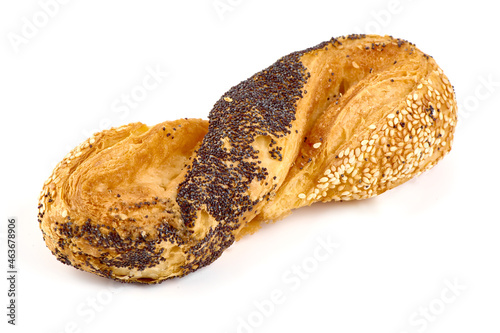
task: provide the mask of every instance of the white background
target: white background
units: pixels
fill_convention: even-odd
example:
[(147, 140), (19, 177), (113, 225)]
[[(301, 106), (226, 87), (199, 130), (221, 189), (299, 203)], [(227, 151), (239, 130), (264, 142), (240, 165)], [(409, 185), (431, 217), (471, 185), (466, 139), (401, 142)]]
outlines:
[[(263, 0), (131, 1), (22, 1), (2, 1), (0, 5), (0, 42), (1, 178), (1, 251), (0, 318), (1, 332), (88, 332), (172, 331), (177, 332), (403, 332), (500, 332), (500, 241), (498, 152), (500, 85), (499, 18), (492, 1), (379, 0), (375, 1), (267, 1)], [(313, 205), (236, 243), (213, 264), (186, 277), (151, 286), (123, 285), (60, 264), (45, 246), (36, 219), (39, 190), (55, 165), (68, 151), (95, 131), (136, 121), (151, 124), (182, 117), (206, 117), (216, 100), (228, 89), (288, 53), (318, 44), (323, 40), (354, 32), (387, 34), (409, 40), (436, 59), (456, 89), (460, 113), (453, 150), (437, 167), (402, 186), (367, 201)], [(18, 326), (7, 325), (6, 236), (8, 215), (18, 217)], [(169, 73), (133, 107), (117, 109), (123, 96), (139, 88), (150, 69)], [(341, 245), (330, 254), (323, 250), (320, 262), (314, 255), (319, 244), (333, 240)], [(282, 293), (278, 303), (270, 304), (273, 295)], [(309, 273), (296, 273), (297, 268)]]

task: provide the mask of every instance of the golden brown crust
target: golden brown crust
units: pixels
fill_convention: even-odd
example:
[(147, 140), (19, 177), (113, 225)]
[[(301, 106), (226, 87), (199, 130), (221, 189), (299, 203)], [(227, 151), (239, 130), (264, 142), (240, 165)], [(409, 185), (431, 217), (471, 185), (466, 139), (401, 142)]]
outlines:
[[(405, 182), (436, 164), (451, 148), (456, 120), (457, 108), (453, 88), (435, 61), (412, 45), (401, 41), (386, 38), (381, 42), (376, 36), (360, 39), (357, 47), (330, 56), (324, 51), (322, 63), (329, 64), (328, 69), (322, 68), (314, 91), (315, 103), (324, 105), (324, 110), (305, 135), (306, 139), (284, 182), (278, 190), (272, 207), (266, 206), (265, 210), (246, 227), (248, 233), (261, 221), (278, 220), (294, 209), (320, 201), (341, 201), (365, 199), (380, 194)], [(336, 79), (329, 80), (330, 73), (341, 73), (340, 85)], [(314, 55), (316, 62), (319, 55)]]
[(328, 41), (310, 49), (293, 53), (229, 90), (215, 105), (209, 116), (210, 125), (201, 120), (181, 120), (160, 124), (150, 128), (141, 124), (132, 124), (97, 134), (70, 153), (58, 166), (45, 185), (41, 195), (39, 220), (48, 248), (62, 261), (81, 269), (126, 282), (156, 283), (168, 278), (184, 275), (212, 262), (239, 237), (257, 230), (261, 222), (280, 219), (293, 209), (319, 201), (337, 201), (370, 198), (403, 183), (433, 166), (451, 149), (456, 119), (456, 104), (452, 86), (434, 60), (408, 42), (390, 37), (353, 35)]
[[(40, 197), (40, 214), (41, 228), (48, 247), (59, 260), (84, 270), (126, 281), (133, 275), (136, 282), (153, 282), (161, 276), (159, 270), (166, 274), (175, 276), (175, 262), (183, 260), (174, 247), (189, 240), (175, 204), (176, 188), (189, 166), (193, 150), (198, 147), (209, 126), (207, 121), (194, 119), (186, 120), (181, 119), (162, 123), (152, 127), (136, 123), (97, 133), (67, 155), (56, 168), (46, 183)], [(169, 267), (164, 267), (168, 259)]]

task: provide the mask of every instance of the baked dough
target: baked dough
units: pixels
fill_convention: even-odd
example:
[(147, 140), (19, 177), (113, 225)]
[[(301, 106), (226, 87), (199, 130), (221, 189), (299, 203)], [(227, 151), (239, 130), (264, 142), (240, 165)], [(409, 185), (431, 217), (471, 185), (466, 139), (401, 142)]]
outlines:
[(332, 39), (309, 49), (292, 53), (232, 88), (217, 101), (209, 116), (209, 120), (185, 119), (165, 122), (151, 127), (135, 123), (97, 133), (72, 151), (60, 162), (44, 185), (39, 202), (39, 221), (47, 246), (59, 260), (76, 268), (124, 282), (157, 283), (169, 278), (183, 276), (213, 262), (237, 239), (258, 229), (261, 223), (281, 219), (294, 209), (317, 202), (358, 200), (372, 197), (401, 184), (434, 166), (451, 148), (457, 117), (454, 89), (434, 60), (407, 41), (386, 36), (350, 35)]

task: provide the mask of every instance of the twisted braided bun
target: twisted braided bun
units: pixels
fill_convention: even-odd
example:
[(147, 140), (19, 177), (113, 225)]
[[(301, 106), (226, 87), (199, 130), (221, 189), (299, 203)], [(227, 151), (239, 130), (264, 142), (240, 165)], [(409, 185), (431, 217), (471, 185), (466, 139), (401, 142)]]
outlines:
[(381, 36), (350, 35), (325, 42), (312, 48), (285, 56), (272, 65), (230, 89), (215, 105), (209, 116), (209, 122), (194, 119), (165, 122), (152, 127), (137, 123), (98, 133), (76, 148), (58, 165), (45, 184), (40, 198), (39, 221), (47, 246), (59, 260), (83, 270), (125, 282), (157, 283), (169, 278), (185, 275), (211, 263), (238, 238), (256, 231), (262, 222), (283, 218), (293, 209), (320, 201), (340, 201), (369, 198), (401, 184), (435, 165), (451, 148), (456, 120), (456, 103), (452, 86), (434, 60), (407, 41)]

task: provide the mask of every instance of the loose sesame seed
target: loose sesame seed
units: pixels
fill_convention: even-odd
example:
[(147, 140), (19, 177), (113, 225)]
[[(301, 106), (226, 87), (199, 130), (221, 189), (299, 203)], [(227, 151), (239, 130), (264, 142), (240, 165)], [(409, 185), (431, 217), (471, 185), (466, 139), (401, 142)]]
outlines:
[(314, 148), (316, 149), (320, 147), (321, 146), (321, 142), (318, 142), (314, 144), (313, 147)]

